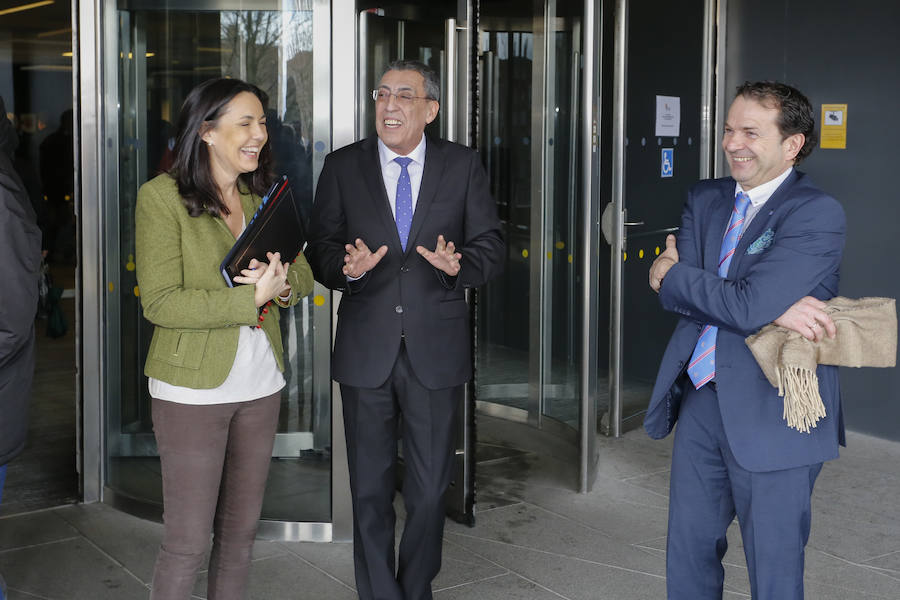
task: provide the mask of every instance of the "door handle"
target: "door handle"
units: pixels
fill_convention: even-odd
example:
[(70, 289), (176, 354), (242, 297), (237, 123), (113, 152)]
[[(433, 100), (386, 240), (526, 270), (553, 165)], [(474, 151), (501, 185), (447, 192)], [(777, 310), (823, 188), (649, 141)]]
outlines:
[(679, 227), (670, 227), (644, 232), (636, 233), (629, 236), (629, 238), (633, 239), (638, 238), (649, 237), (662, 234), (675, 233), (679, 231)]
[(613, 236), (612, 234), (615, 205), (613, 202), (608, 202), (602, 213), (601, 220), (601, 231), (604, 238), (609, 245), (613, 245)]
[[(605, 240), (608, 244), (612, 245), (613, 220), (614, 218), (615, 205), (613, 202), (609, 202), (604, 209), (601, 218), (601, 231)], [(637, 221), (635, 222), (625, 222), (624, 225), (630, 227), (645, 225), (644, 221)]]

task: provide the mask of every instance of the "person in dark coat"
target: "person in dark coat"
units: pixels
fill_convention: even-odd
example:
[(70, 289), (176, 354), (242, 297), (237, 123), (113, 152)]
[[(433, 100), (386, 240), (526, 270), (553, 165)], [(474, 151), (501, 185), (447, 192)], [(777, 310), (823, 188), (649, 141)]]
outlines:
[(41, 254), (41, 234), (36, 221), (36, 215), (22, 181), (13, 169), (12, 157), (18, 141), (14, 128), (7, 118), (5, 104), (0, 97), (0, 253), (4, 258), (0, 263), (0, 281), (5, 282), (0, 288), (0, 468), (5, 472), (6, 464), (21, 452), (24, 446), (27, 427), (27, 412), (34, 367), (34, 322), (38, 301), (38, 283)]
[[(38, 280), (41, 257), (41, 234), (37, 224), (36, 215), (24, 185), (12, 167), (12, 160), (18, 141), (14, 128), (7, 118), (5, 104), (0, 96), (0, 255), (4, 257), (0, 264), (0, 325), (0, 503), (6, 475), (7, 463), (23, 451), (28, 423), (28, 405), (34, 369), (34, 320), (38, 303)], [(5, 585), (0, 577), (0, 599)]]

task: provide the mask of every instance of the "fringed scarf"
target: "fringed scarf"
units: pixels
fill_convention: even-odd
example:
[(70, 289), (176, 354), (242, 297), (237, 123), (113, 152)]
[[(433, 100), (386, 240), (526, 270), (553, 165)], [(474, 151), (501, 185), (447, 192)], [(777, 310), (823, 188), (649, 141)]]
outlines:
[(826, 414), (820, 395), (816, 368), (818, 364), (852, 367), (894, 367), (896, 363), (897, 333), (897, 320), (895, 300), (890, 298), (868, 297), (857, 299), (836, 297), (826, 302), (826, 311), (834, 322), (837, 330), (835, 338), (825, 337), (818, 342), (810, 341), (797, 333), (773, 324), (767, 325), (754, 335), (747, 337), (745, 341), (768, 380), (784, 398), (783, 416), (788, 426), (802, 432), (809, 433)]

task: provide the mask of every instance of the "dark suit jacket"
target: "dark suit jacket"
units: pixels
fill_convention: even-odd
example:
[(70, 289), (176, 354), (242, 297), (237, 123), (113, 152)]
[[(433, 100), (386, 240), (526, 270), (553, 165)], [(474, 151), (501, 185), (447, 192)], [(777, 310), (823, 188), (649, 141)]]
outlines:
[(704, 323), (719, 326), (716, 351), (716, 383), (722, 420), (730, 447), (739, 465), (750, 471), (772, 471), (817, 463), (838, 457), (838, 444), (843, 442), (843, 425), (837, 367), (818, 366), (819, 389), (828, 415), (808, 434), (788, 428), (782, 417), (784, 401), (766, 380), (743, 339), (779, 317), (796, 301), (808, 295), (824, 300), (837, 295), (840, 265), (846, 228), (844, 212), (839, 203), (814, 186), (804, 174), (793, 171), (752, 220), (737, 247), (726, 279), (717, 276), (717, 265), (722, 239), (734, 203), (735, 181), (731, 178), (702, 181), (690, 190), (677, 243), (679, 262), (666, 274), (659, 294), (663, 308), (681, 315), (662, 360), (645, 421), (645, 429), (654, 439), (666, 436), (674, 426), (683, 389), (691, 384), (685, 369)]
[[(317, 185), (306, 255), (316, 279), (331, 289), (342, 291), (332, 364), (332, 377), (341, 384), (367, 388), (380, 387), (390, 373), (400, 349), (402, 333), (415, 374), (427, 388), (438, 389), (462, 384), (471, 378), (471, 344), (465, 288), (479, 286), (501, 272), (503, 265), (503, 243), (497, 213), (479, 157), (471, 148), (427, 137), (424, 171), (405, 253), (402, 249), (383, 181), (375, 136), (334, 151), (327, 157)], [(349, 283), (342, 271), (346, 244), (351, 242), (360, 237), (373, 251), (385, 244), (389, 250), (377, 266), (359, 280)], [(434, 268), (414, 250), (418, 244), (433, 250), (439, 233), (454, 243), (463, 256), (459, 275), (451, 278)]]
[(3, 108), (0, 112), (0, 254), (3, 258), (0, 264), (0, 322), (0, 465), (4, 465), (21, 452), (24, 447), (28, 425), (28, 406), (34, 369), (35, 351), (34, 321), (38, 303), (38, 289), (41, 255), (41, 234), (36, 223), (36, 217), (23, 183), (13, 169), (11, 158), (6, 152), (12, 145), (13, 131)]

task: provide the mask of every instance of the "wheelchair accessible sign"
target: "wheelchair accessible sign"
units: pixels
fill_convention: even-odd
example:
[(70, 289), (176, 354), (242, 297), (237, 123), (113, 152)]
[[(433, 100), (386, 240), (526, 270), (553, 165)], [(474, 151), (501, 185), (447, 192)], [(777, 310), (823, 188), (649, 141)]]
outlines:
[(661, 178), (669, 178), (673, 177), (674, 167), (674, 148), (661, 148), (661, 169), (660, 174)]

